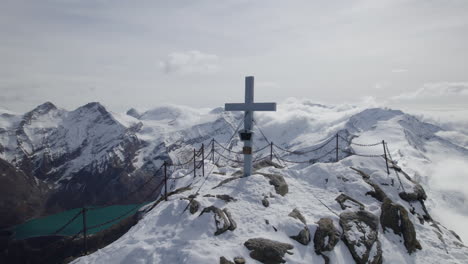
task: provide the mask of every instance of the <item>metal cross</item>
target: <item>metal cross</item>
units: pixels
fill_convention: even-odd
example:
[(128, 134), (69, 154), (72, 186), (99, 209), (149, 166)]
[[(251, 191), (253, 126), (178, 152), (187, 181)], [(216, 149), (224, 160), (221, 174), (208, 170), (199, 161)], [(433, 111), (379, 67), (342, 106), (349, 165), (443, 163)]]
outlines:
[(241, 140), (244, 141), (243, 153), (244, 157), (244, 176), (250, 176), (252, 171), (252, 147), (253, 143), (252, 130), (252, 124), (254, 111), (276, 111), (276, 103), (254, 103), (254, 76), (249, 76), (245, 78), (245, 103), (225, 103), (225, 111), (245, 111), (244, 122), (244, 130), (240, 132)]

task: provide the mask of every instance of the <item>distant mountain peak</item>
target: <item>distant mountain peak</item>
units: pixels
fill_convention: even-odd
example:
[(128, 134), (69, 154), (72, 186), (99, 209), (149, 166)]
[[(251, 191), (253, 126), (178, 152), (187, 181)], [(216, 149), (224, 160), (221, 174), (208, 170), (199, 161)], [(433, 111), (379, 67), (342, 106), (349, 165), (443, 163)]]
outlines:
[(45, 114), (52, 110), (57, 110), (57, 107), (52, 103), (48, 101), (38, 106), (31, 111), (32, 112), (39, 114)]

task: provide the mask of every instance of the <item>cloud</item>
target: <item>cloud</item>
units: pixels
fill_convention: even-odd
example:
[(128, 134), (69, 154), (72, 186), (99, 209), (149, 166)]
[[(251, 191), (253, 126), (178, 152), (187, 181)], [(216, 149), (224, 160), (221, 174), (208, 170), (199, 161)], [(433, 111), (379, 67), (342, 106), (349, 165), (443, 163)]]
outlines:
[(468, 82), (441, 82), (439, 83), (427, 83), (420, 88), (414, 91), (404, 93), (394, 96), (389, 99), (389, 103), (392, 105), (406, 106), (411, 106), (440, 107), (451, 107), (466, 108), (466, 102), (468, 99)]
[(190, 74), (194, 73), (203, 74), (211, 74), (217, 72), (219, 69), (219, 59), (217, 55), (210, 54), (206, 54), (196, 50), (184, 52), (176, 52), (169, 54), (165, 60), (160, 61), (160, 66), (163, 72), (168, 74), (175, 73)]
[(452, 96), (468, 96), (468, 82), (443, 82), (441, 83), (432, 83), (426, 84), (418, 90), (412, 92), (406, 93), (401, 94), (391, 98), (394, 100), (409, 100), (427, 98), (441, 97)]
[(468, 221), (468, 188), (466, 187), (468, 183), (468, 162), (458, 157), (453, 157), (441, 160), (433, 165), (431, 172), (429, 184), (430, 188), (438, 193), (438, 197), (433, 199), (439, 199), (438, 206), (431, 208), (432, 213), (451, 229), (453, 229), (461, 236), (463, 241), (468, 241), (468, 228), (465, 223)]

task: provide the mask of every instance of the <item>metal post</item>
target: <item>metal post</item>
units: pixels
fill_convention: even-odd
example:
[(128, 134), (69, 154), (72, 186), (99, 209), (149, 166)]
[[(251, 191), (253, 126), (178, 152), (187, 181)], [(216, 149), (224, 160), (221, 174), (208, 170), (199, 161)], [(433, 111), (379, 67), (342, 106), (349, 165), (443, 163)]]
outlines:
[(204, 172), (205, 160), (204, 149), (204, 145), (202, 142), (202, 150), (201, 148), (202, 154), (201, 152), (202, 158), (202, 174), (203, 178), (205, 176)]
[(336, 161), (337, 163), (339, 158), (338, 155), (338, 148), (339, 150), (338, 142), (339, 138), (338, 140), (339, 135), (337, 133), (336, 135)]
[(84, 251), (84, 255), (87, 255), (87, 232), (86, 217), (86, 213), (87, 209), (84, 207), (82, 208), (83, 224), (83, 233)]
[(168, 198), (167, 191), (167, 163), (168, 162), (164, 161), (164, 177), (165, 193), (165, 201), (169, 200), (166, 198)]
[(213, 138), (212, 143), (212, 159), (213, 165), (215, 162), (215, 155), (214, 157), (215, 151), (215, 141)]
[(388, 176), (390, 174), (389, 169), (387, 155), (385, 146), (385, 142), (383, 139), (382, 142), (384, 150), (384, 155), (386, 163), (387, 172)]
[[(251, 175), (252, 169), (252, 144), (253, 136), (249, 140), (245, 140), (244, 143), (243, 153), (244, 155), (244, 177)], [(245, 78), (245, 104), (249, 105), (254, 103), (254, 76), (250, 76)], [(253, 116), (253, 110), (246, 110), (245, 113), (244, 123), (244, 127), (245, 131), (252, 132)]]
[(273, 159), (273, 142), (270, 142), (270, 161), (274, 160)]
[(193, 169), (194, 179), (196, 176), (196, 151), (194, 147), (193, 154)]

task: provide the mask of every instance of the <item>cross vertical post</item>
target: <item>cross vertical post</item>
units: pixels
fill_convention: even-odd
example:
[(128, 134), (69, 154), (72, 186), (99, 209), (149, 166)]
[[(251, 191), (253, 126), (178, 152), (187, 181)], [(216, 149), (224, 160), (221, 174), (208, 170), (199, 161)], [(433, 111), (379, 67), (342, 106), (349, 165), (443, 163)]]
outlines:
[(243, 150), (244, 160), (244, 177), (252, 175), (252, 158), (253, 134), (252, 130), (253, 124), (253, 117), (254, 111), (276, 111), (276, 103), (254, 103), (254, 76), (249, 76), (245, 78), (245, 103), (225, 103), (225, 111), (244, 111), (244, 129), (240, 131), (240, 137), (244, 144)]

